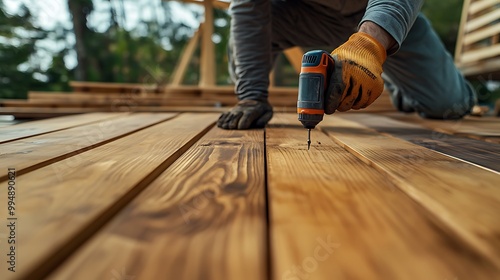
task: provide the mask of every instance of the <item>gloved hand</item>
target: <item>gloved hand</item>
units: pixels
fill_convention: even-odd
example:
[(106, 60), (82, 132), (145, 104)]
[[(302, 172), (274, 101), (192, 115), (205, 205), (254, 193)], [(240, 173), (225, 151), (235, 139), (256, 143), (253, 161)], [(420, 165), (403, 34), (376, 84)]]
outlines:
[(240, 129), (259, 128), (263, 128), (273, 116), (272, 106), (266, 101), (265, 102), (253, 100), (241, 100), (230, 111), (222, 114), (219, 118), (217, 125), (218, 127), (226, 129)]
[(382, 78), (382, 65), (386, 59), (386, 50), (376, 39), (365, 33), (358, 32), (352, 35), (347, 42), (335, 49), (331, 54), (335, 62), (335, 69), (330, 80), (330, 84), (325, 101), (325, 114), (333, 114), (335, 110), (342, 111), (364, 108), (374, 102), (382, 93), (384, 86)]

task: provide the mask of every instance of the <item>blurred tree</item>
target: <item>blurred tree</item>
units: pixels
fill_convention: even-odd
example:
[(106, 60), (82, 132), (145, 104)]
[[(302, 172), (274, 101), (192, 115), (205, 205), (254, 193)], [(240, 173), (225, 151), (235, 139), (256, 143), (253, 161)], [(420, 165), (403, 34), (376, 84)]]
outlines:
[(88, 43), (91, 36), (91, 32), (87, 26), (87, 18), (93, 9), (93, 5), (92, 0), (68, 0), (68, 5), (69, 11), (71, 15), (73, 26), (74, 33), (75, 37), (75, 44), (78, 64), (75, 70), (75, 79), (82, 81), (87, 80), (88, 64)]
[(22, 6), (16, 15), (11, 15), (6, 13), (3, 1), (0, 0), (0, 98), (25, 98), (28, 90), (43, 88), (44, 84), (42, 71), (37, 63), (32, 63), (33, 57), (36, 51), (36, 41), (46, 37), (46, 32), (40, 28), (34, 26), (32, 15), (27, 6)]
[(216, 71), (217, 75), (216, 80), (217, 84), (228, 84), (232, 83), (229, 75), (228, 68), (227, 45), (228, 47), (229, 33), (230, 17), (228, 13), (224, 10), (214, 9), (214, 34), (213, 38), (215, 46), (215, 54), (217, 65)]
[[(111, 82), (146, 82), (163, 84), (167, 82), (182, 48), (193, 28), (173, 19), (170, 3), (159, 0), (148, 1), (147, 5), (156, 5), (151, 9), (156, 12), (153, 17), (143, 18), (143, 13), (139, 12), (140, 20), (138, 25), (132, 30), (125, 30), (126, 14), (123, 0), (105, 0), (109, 3), (107, 12), (93, 10), (92, 0), (81, 0), (78, 5), (72, 0), (67, 0), (74, 24), (78, 61), (78, 65), (75, 72), (75, 78), (79, 80)], [(106, 30), (100, 31), (90, 27), (86, 20), (91, 12), (107, 13), (110, 24)], [(138, 6), (137, 11), (141, 11), (142, 0), (133, 3)], [(158, 13), (162, 14), (163, 22), (159, 18)]]

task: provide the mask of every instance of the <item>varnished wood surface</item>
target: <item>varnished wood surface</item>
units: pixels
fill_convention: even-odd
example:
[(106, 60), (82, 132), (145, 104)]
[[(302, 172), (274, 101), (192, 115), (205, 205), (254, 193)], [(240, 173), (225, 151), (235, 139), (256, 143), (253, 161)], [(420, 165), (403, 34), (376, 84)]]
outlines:
[[(488, 142), (495, 120), (484, 117), (476, 128), (467, 120), (460, 133), (474, 133), (467, 138), (411, 121), (396, 120), (399, 115), (341, 114), (326, 117), (318, 129), (313, 130), (311, 151), (306, 150), (307, 131), (301, 127), (296, 114), (283, 114), (290, 108), (275, 109), (275, 117), (267, 130), (226, 131), (213, 126), (221, 113), (96, 113), (30, 122), (0, 129), (11, 133), (0, 145), (0, 169), (14, 167), (17, 171), (16, 213), (19, 220), (17, 231), (17, 272), (13, 275), (6, 270), (7, 262), (0, 258), (0, 279), (133, 279), (497, 279), (500, 274), (499, 214), (500, 210), (500, 173), (492, 170), (498, 165), (496, 144)], [(0, 256), (4, 256), (7, 248), (0, 228)], [(0, 201), (7, 197), (7, 188), (0, 187)], [(7, 218), (7, 208), (0, 205), (0, 218)], [(7, 186), (5, 173), (0, 175), (0, 186)]]
[(0, 143), (3, 143), (32, 136), (43, 134), (73, 127), (84, 124), (96, 122), (125, 115), (125, 113), (91, 113), (79, 116), (68, 116), (61, 118), (55, 118), (47, 120), (42, 120), (24, 123), (8, 127), (0, 128)]
[(456, 120), (440, 120), (424, 119), (414, 114), (386, 113), (386, 115), (397, 120), (421, 125), (440, 132), (473, 138), (488, 141), (486, 142), (500, 143), (500, 119), (496, 118), (488, 118), (472, 117), (468, 116), (462, 119)]
[[(264, 160), (264, 139), (262, 130), (230, 131), (214, 128), (164, 172), (140, 195), (76, 254), (65, 263), (50, 279), (98, 279), (116, 269), (124, 267), (127, 275), (132, 275), (138, 279), (263, 279), (267, 278), (265, 191)], [(113, 254), (119, 251), (120, 257)]]
[(479, 140), (441, 132), (432, 130), (419, 125), (396, 120), (387, 117), (367, 114), (342, 114), (340, 117), (360, 123), (376, 130), (382, 133), (386, 133), (424, 147), (485, 167), (496, 171), (500, 171), (500, 144), (487, 142)]
[(391, 137), (382, 135), (355, 122), (341, 119), (328, 118), (320, 125), (336, 142), (371, 166), (387, 176), (403, 191), (435, 216), (441, 222), (442, 226), (461, 238), (466, 245), (474, 249), (478, 253), (486, 257), (500, 267), (500, 241), (497, 237), (500, 233), (500, 226), (498, 215), (500, 208), (500, 173), (492, 172), (419, 146)]
[[(124, 137), (71, 158), (66, 159), (17, 177), (17, 182), (25, 182), (23, 188), (18, 188), (18, 197), (22, 199), (24, 207), (19, 207), (16, 214), (23, 219), (23, 229), (18, 231), (17, 236), (18, 240), (24, 240), (17, 246), (18, 260), (23, 266), (15, 276), (39, 279), (51, 270), (97, 230), (181, 155), (212, 126), (215, 118), (214, 114), (184, 114), (173, 121), (167, 121), (140, 131), (131, 136)], [(0, 207), (0, 217), (7, 217), (7, 207)], [(0, 188), (0, 197), (7, 197), (7, 188)], [(7, 271), (6, 264), (2, 263), (0, 273)], [(0, 184), (6, 185), (5, 181)]]
[[(270, 211), (270, 240), (273, 269), (273, 279), (347, 279), (443, 279), (457, 277), (466, 279), (478, 277), (484, 279), (495, 277), (499, 271), (486, 257), (481, 256), (471, 247), (463, 246), (459, 236), (451, 234), (433, 214), (414, 201), (398, 187), (396, 182), (341, 147), (317, 129), (312, 134), (313, 144), (308, 152), (305, 140), (306, 130), (296, 123), (296, 116), (285, 118), (276, 118), (266, 132), (268, 168), (268, 184)], [(352, 137), (357, 138), (357, 142), (365, 142), (366, 133), (353, 133)]]
[(157, 106), (153, 107), (143, 106), (131, 106), (122, 105), (118, 106), (101, 108), (57, 108), (35, 107), (26, 107), (12, 108), (0, 107), (0, 115), (12, 115), (16, 118), (23, 119), (36, 119), (57, 117), (82, 114), (93, 112), (120, 112), (124, 113), (137, 112), (223, 112), (228, 110), (231, 108), (229, 107), (183, 106)]
[[(71, 157), (124, 136), (135, 132), (176, 116), (176, 114), (168, 113), (160, 113), (156, 114), (146, 113), (135, 113), (91, 124), (79, 126), (51, 133), (47, 135), (40, 135), (5, 144), (0, 146), (0, 170), (7, 170), (8, 167), (16, 166), (16, 172), (20, 175), (63, 159)], [(0, 174), (0, 181), (7, 180), (7, 174)]]

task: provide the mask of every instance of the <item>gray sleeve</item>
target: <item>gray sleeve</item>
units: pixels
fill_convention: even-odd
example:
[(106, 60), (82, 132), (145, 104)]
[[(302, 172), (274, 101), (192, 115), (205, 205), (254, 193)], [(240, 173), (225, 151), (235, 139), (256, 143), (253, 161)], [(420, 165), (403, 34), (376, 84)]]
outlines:
[(371, 21), (382, 27), (384, 29), (395, 39), (398, 44), (396, 48), (388, 51), (389, 55), (397, 51), (406, 37), (417, 17), (423, 4), (424, 0), (394, 0), (390, 1), (386, 0), (370, 0), (368, 3), (365, 14), (359, 25), (366, 21)]
[(236, 93), (240, 100), (247, 99), (260, 100), (267, 99), (268, 95), (269, 78), (271, 55), (271, 1), (267, 0), (236, 0), (231, 2), (230, 8), (231, 22), (231, 29), (230, 33), (231, 39), (234, 68), (236, 79)]

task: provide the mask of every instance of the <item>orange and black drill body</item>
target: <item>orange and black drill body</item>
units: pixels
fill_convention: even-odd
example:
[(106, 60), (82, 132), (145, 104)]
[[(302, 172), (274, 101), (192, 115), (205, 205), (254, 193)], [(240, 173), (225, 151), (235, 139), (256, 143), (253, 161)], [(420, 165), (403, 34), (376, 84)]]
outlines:
[(323, 120), (324, 110), (325, 95), (329, 85), (329, 78), (334, 70), (334, 61), (328, 52), (321, 50), (316, 50), (305, 53), (302, 60), (301, 71), (299, 78), (298, 97), (297, 107), (298, 119), (306, 129), (311, 129), (315, 128), (317, 124)]

